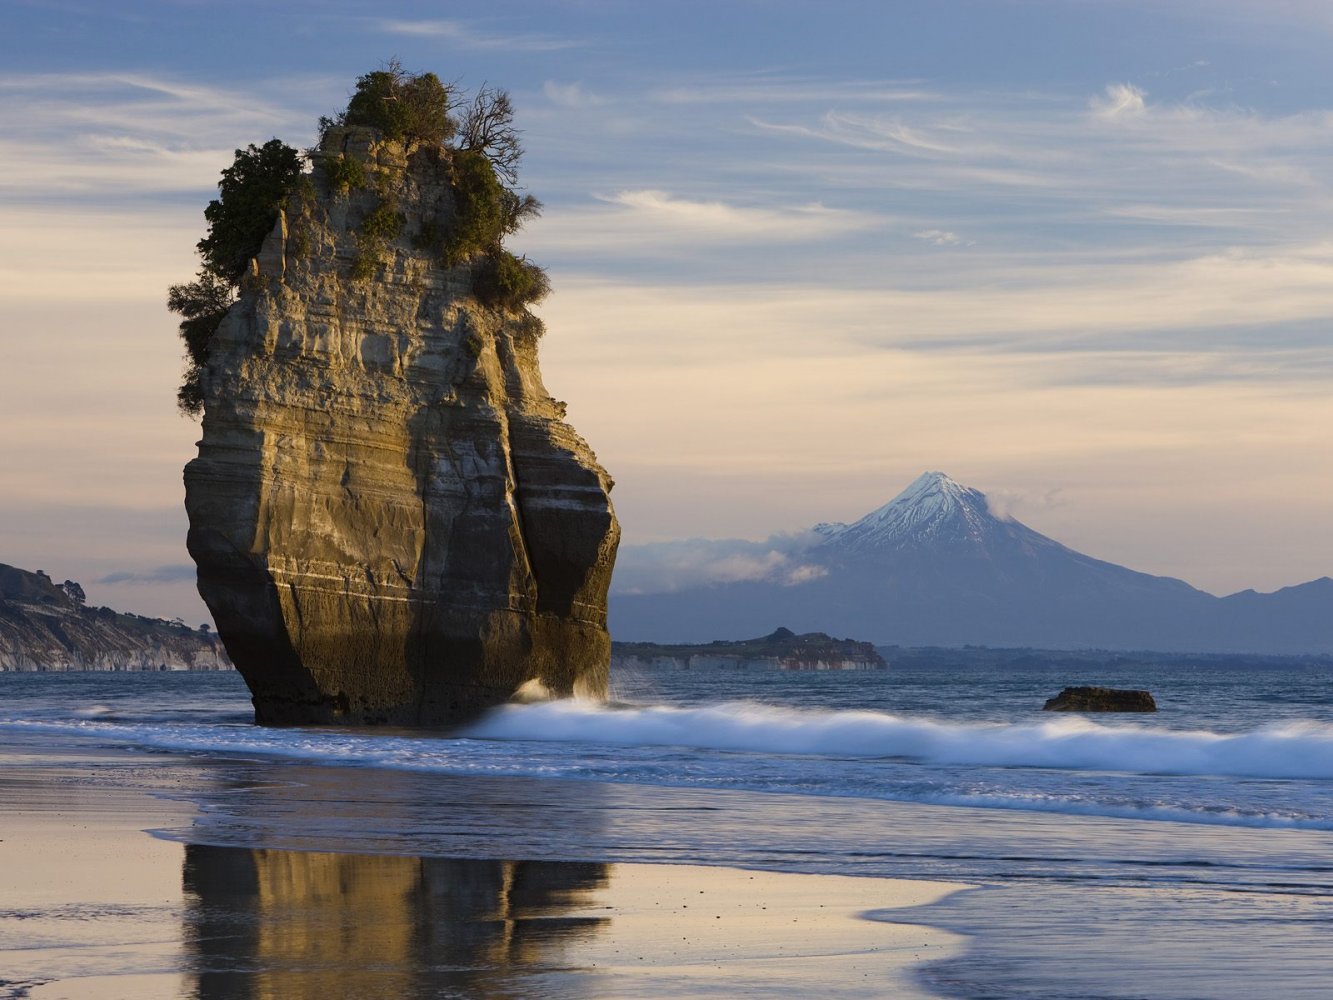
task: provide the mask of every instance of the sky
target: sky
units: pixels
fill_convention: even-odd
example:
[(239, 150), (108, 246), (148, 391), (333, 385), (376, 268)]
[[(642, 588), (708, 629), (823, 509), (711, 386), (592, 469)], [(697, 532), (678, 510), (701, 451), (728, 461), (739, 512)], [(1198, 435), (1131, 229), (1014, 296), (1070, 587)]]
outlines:
[(613, 476), (626, 549), (684, 539), (759, 539), (864, 515), (931, 468), (988, 494), (996, 507), (1081, 552), (1221, 593), (1275, 589), (1333, 573), (1333, 191), (1333, 7), (1324, 0), (579, 0), (425, 3), (0, 0), (0, 561), (83, 582), (91, 603), (204, 622), (185, 545), (181, 468), (194, 454), (198, 425), (174, 410), (182, 356), (164, 289), (194, 276), (203, 210), (235, 148), (277, 137), (302, 148), (314, 144), (316, 118), (342, 108), (357, 76), (393, 59), (472, 89), (488, 83), (511, 91), (526, 149), (521, 182), (546, 208), (510, 245), (546, 266), (556, 292), (539, 309), (548, 326), (541, 357), (546, 383)]

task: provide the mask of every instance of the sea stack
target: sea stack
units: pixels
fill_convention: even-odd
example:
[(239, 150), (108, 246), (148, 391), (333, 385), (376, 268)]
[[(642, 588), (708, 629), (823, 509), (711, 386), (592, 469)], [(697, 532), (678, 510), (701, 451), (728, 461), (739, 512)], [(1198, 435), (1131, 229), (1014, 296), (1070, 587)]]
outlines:
[(199, 378), (204, 414), (199, 454), (185, 469), (189, 550), (198, 567), (198, 586), (230, 656), (250, 687), (259, 723), (450, 725), (514, 697), (605, 696), (610, 651), (605, 602), (620, 531), (609, 498), (611, 479), (543, 386), (537, 358), (542, 323), (505, 290), (504, 266), (532, 267), (495, 247), (471, 247), (456, 234), (476, 221), (467, 178), (477, 176), (476, 153), (447, 143), (388, 138), (378, 129), (344, 124), (347, 114), (327, 125), (310, 163), (239, 284), (239, 295), (213, 334)]

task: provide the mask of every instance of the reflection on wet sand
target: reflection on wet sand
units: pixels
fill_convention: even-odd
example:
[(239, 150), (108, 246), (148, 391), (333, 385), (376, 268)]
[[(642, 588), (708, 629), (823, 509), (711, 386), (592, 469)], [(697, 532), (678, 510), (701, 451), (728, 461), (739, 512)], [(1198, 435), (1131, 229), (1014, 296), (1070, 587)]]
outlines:
[(567, 950), (608, 922), (607, 916), (569, 915), (569, 909), (588, 906), (592, 891), (607, 885), (609, 867), (601, 864), (433, 859), (186, 845), (184, 868), (187, 947), (192, 951), (199, 1000), (250, 998), (257, 1000), (327, 1000), (340, 996), (517, 998), (532, 996), (532, 977), (547, 969), (569, 971)]
[(681, 1000), (738, 996), (860, 998), (867, 996), (921, 997), (908, 972), (918, 962), (945, 957), (957, 939), (928, 928), (888, 923), (887, 908), (926, 904), (958, 888), (934, 883), (784, 874), (691, 866), (447, 859), (187, 845), (184, 860), (185, 965), (196, 1000), (308, 1000), (465, 997), (489, 1000), (583, 1000), (637, 996)]

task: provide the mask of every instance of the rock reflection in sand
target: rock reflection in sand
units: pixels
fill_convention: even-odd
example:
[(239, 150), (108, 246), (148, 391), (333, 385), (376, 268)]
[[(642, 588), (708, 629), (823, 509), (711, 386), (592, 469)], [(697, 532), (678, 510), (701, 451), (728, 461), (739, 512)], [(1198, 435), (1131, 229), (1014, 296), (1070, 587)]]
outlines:
[(608, 916), (570, 915), (569, 910), (587, 905), (592, 891), (608, 884), (608, 866), (592, 863), (433, 859), (186, 845), (184, 870), (187, 948), (193, 953), (199, 1000), (241, 997), (324, 1000), (339, 996), (388, 996), (463, 995), (485, 999), (531, 996), (531, 976), (567, 967), (567, 950), (608, 922)]
[(635, 996), (682, 999), (741, 995), (784, 997), (922, 997), (909, 972), (919, 962), (946, 957), (958, 939), (928, 928), (891, 923), (891, 908), (935, 901), (957, 887), (935, 883), (785, 874), (693, 866), (449, 859), (187, 845), (184, 860), (185, 967), (195, 1000), (332, 1000), (349, 997), (581, 1000)]

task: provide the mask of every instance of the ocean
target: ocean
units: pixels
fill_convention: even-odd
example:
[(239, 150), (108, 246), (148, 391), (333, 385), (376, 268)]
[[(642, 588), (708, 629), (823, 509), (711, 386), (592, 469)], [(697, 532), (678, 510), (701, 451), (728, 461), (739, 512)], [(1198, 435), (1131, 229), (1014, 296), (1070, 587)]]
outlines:
[[(960, 663), (866, 672), (648, 669), (615, 675), (610, 705), (563, 702), (502, 708), (452, 737), (402, 731), (255, 728), (244, 684), (237, 674), (0, 674), (0, 741), (30, 756), (82, 747), (142, 759), (145, 787), (192, 804), (189, 826), (160, 833), (192, 844), (449, 858), (678, 863), (794, 872), (954, 881), (969, 888), (891, 918), (965, 934), (962, 953), (917, 968), (919, 985), (942, 998), (1192, 999), (1333, 997), (1333, 668), (1266, 663), (1093, 668), (1086, 664), (980, 667)], [(1067, 684), (1094, 684), (1152, 690), (1160, 707), (1156, 715), (1090, 716), (1043, 713), (1040, 706)]]

